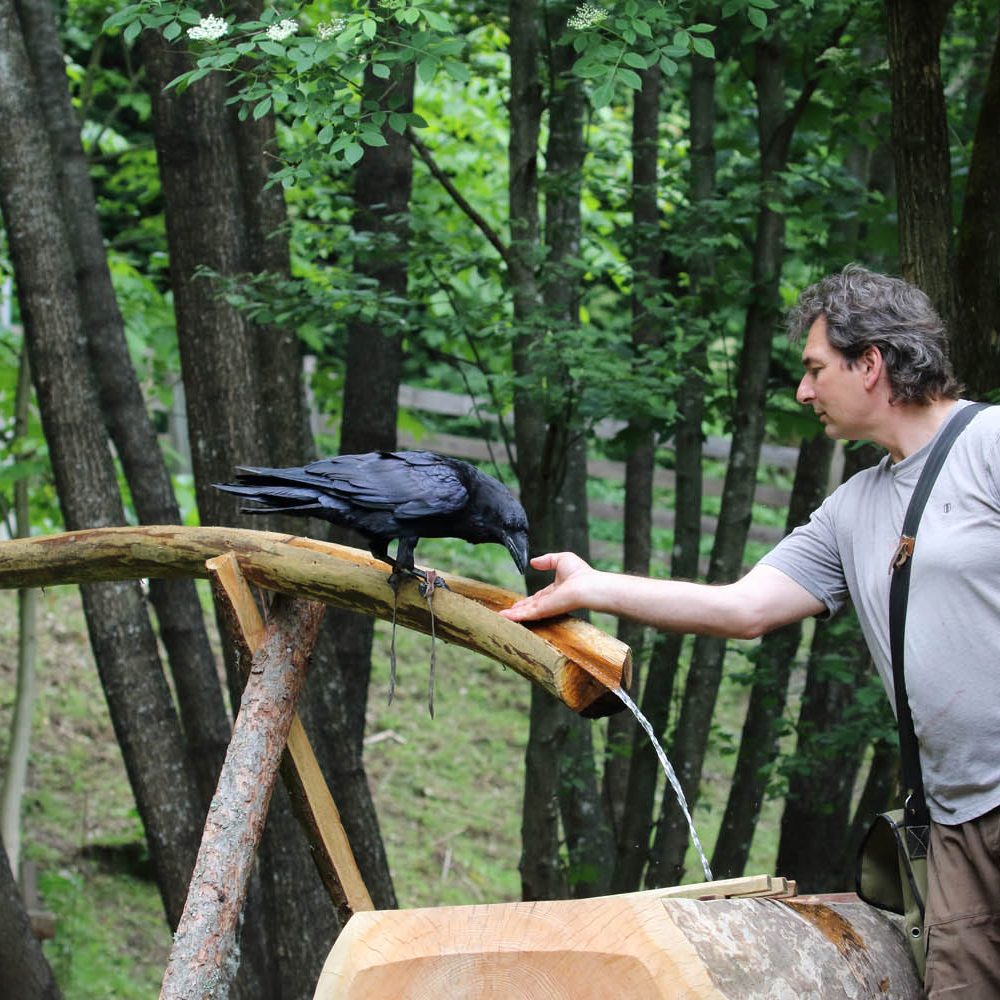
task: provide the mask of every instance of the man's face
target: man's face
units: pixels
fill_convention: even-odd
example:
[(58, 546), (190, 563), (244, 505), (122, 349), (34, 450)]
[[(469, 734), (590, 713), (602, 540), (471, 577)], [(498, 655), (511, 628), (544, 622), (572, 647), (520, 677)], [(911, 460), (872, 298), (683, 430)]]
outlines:
[(828, 339), (826, 318), (820, 315), (810, 328), (803, 351), (802, 360), (805, 371), (796, 393), (796, 401), (812, 407), (824, 425), (826, 433), (831, 438), (855, 439), (860, 436), (870, 404), (864, 385), (865, 367), (860, 361), (849, 367), (843, 353), (831, 346)]

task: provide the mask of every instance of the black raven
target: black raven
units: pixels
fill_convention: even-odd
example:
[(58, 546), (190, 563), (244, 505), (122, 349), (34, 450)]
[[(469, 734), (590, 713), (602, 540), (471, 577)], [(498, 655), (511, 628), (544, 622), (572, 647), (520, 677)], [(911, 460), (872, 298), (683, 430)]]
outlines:
[[(239, 467), (236, 484), (214, 484), (217, 488), (255, 502), (257, 506), (240, 508), (244, 513), (276, 513), (317, 517), (354, 530), (367, 539), (372, 555), (392, 566), (395, 573), (423, 575), (414, 569), (414, 549), (421, 537), (453, 537), (474, 543), (493, 542), (505, 545), (522, 575), (528, 564), (528, 524), (524, 509), (504, 485), (468, 463), (426, 451), (378, 452), (327, 458), (302, 467), (282, 468)], [(395, 558), (389, 557), (388, 546), (394, 540), (398, 541)]]
[[(432, 645), (427, 705), (433, 717), (434, 668), (434, 617), (431, 599), (434, 585), (444, 585), (438, 576), (414, 568), (414, 549), (421, 537), (454, 537), (474, 543), (493, 542), (505, 545), (522, 575), (528, 564), (528, 524), (524, 509), (505, 486), (468, 463), (426, 451), (378, 452), (328, 458), (302, 467), (280, 468), (237, 467), (237, 484), (214, 484), (217, 488), (254, 502), (256, 506), (240, 508), (243, 513), (276, 513), (317, 517), (354, 530), (367, 539), (371, 553), (394, 568), (389, 580), (396, 595), (400, 575), (419, 576), (430, 609)], [(389, 702), (393, 696), (396, 671), (394, 607), (390, 663)], [(395, 558), (389, 556), (388, 548), (393, 540), (397, 541)]]

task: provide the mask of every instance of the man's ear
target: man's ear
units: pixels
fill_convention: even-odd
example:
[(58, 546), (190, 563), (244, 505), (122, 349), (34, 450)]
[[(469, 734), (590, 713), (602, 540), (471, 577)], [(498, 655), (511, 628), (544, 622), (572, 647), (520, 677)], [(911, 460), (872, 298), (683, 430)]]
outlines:
[(884, 359), (879, 348), (874, 345), (868, 345), (857, 360), (862, 368), (865, 388), (870, 389), (875, 387), (883, 373), (885, 366)]

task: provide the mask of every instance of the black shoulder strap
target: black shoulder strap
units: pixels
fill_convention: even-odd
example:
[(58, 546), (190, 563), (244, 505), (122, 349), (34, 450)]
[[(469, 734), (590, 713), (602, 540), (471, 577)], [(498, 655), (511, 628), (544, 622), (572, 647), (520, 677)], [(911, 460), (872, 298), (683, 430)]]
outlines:
[(900, 543), (892, 564), (889, 611), (890, 645), (905, 797), (904, 820), (912, 857), (925, 857), (929, 815), (924, 793), (918, 747), (906, 690), (903, 660), (904, 636), (911, 563), (917, 529), (925, 505), (934, 483), (953, 443), (973, 417), (988, 404), (976, 403), (965, 406), (952, 416), (935, 442), (922, 470), (905, 515)]

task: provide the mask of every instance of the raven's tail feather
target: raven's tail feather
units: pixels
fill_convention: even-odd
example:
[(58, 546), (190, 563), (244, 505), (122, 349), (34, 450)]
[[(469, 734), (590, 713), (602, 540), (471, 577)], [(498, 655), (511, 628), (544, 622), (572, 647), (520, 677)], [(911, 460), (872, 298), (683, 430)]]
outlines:
[(254, 502), (257, 506), (241, 506), (241, 513), (260, 514), (286, 514), (323, 516), (324, 511), (330, 505), (324, 505), (317, 491), (308, 488), (294, 487), (279, 483), (263, 484), (253, 486), (217, 483), (212, 485), (223, 491)]

